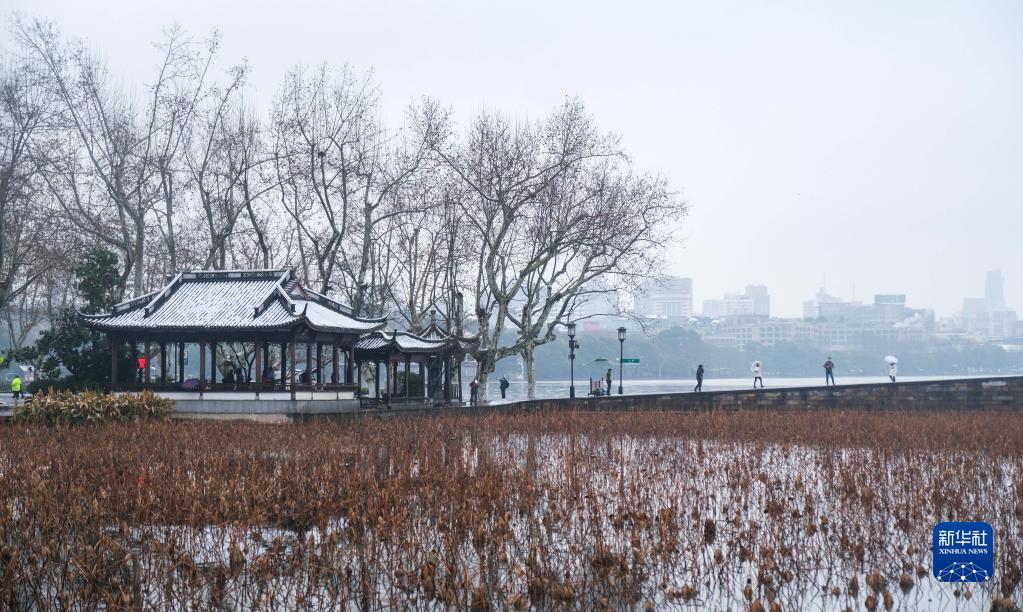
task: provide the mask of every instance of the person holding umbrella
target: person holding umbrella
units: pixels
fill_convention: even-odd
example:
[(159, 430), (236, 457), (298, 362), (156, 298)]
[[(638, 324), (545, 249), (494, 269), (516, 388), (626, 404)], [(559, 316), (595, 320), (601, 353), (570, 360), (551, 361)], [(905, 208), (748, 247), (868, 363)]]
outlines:
[(889, 377), (891, 382), (896, 383), (897, 366), (898, 360), (895, 356), (887, 356), (885, 359), (889, 366)]
[(754, 375), (754, 389), (757, 388), (757, 382), (760, 381), (760, 388), (764, 388), (764, 385), (761, 374), (762, 374), (762, 363), (758, 360), (759, 361), (754, 361), (751, 367)]

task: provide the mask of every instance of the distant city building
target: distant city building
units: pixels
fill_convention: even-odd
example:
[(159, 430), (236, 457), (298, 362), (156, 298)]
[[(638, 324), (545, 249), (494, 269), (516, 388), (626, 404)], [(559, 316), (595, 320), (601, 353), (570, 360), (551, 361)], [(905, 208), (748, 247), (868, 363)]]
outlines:
[(841, 299), (837, 297), (828, 295), (823, 287), (816, 292), (814, 299), (803, 302), (803, 318), (811, 320), (821, 317), (821, 304), (825, 304), (842, 303)]
[(645, 285), (641, 294), (637, 296), (635, 309), (637, 313), (649, 316), (664, 317), (690, 317), (693, 313), (693, 291), (691, 278), (673, 277), (668, 276), (652, 281)]
[(985, 279), (984, 292), (984, 298), (964, 298), (961, 320), (961, 328), (983, 340), (987, 340), (1011, 337), (1017, 335), (1017, 315), (1015, 311), (1006, 307), (1004, 299), (1004, 280), (1001, 271), (987, 271)]
[(726, 293), (723, 298), (705, 299), (702, 304), (702, 315), (714, 318), (751, 316), (770, 317), (770, 297), (767, 287), (763, 285), (748, 285), (743, 293)]
[(770, 297), (768, 289), (765, 285), (748, 285), (745, 289), (745, 295), (753, 300), (753, 314), (764, 317), (770, 317)]
[(1001, 271), (996, 270), (987, 272), (985, 283), (985, 298), (991, 310), (999, 310), (1005, 308), (1004, 295), (1004, 280)]
[(709, 299), (703, 301), (703, 308), (702, 315), (715, 318), (745, 316), (750, 316), (754, 315), (754, 299), (748, 295), (733, 293), (726, 293), (723, 299)]

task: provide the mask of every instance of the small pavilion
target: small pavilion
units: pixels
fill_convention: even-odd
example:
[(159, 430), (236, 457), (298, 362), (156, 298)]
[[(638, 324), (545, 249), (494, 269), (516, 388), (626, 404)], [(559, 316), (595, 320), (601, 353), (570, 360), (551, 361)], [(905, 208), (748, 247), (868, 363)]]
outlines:
[[(478, 339), (450, 335), (432, 322), (429, 328), (418, 334), (397, 330), (377, 331), (364, 335), (356, 345), (355, 358), (359, 364), (372, 363), (375, 370), (375, 398), (389, 403), (430, 401), (439, 402), (462, 402), (461, 363), (467, 354), (473, 352), (478, 346)], [(412, 370), (414, 364), (418, 374), (417, 393), (412, 393)], [(386, 376), (381, 377), (381, 364), (386, 367)], [(381, 390), (381, 381), (386, 379), (387, 389)], [(404, 373), (398, 372), (403, 367)]]
[(358, 317), (346, 306), (299, 284), (292, 269), (276, 270), (226, 271), (193, 271), (179, 273), (161, 290), (118, 304), (108, 314), (78, 315), (85, 326), (108, 334), (113, 348), (129, 345), (138, 368), (132, 373), (118, 372), (118, 349), (111, 352), (111, 391), (153, 390), (173, 399), (193, 399), (208, 394), (217, 399), (353, 399), (358, 392), (355, 350), (361, 336), (382, 330), (386, 319)]

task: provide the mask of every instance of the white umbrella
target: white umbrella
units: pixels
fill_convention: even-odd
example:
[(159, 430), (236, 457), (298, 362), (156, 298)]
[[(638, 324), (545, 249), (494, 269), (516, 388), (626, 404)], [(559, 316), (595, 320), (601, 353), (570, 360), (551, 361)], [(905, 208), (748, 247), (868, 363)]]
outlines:
[(751, 365), (751, 370), (755, 370), (756, 368), (761, 366), (761, 362), (759, 361), (754, 361)]
[(895, 356), (889, 355), (884, 358), (884, 359), (886, 363), (891, 364), (898, 364), (898, 360)]

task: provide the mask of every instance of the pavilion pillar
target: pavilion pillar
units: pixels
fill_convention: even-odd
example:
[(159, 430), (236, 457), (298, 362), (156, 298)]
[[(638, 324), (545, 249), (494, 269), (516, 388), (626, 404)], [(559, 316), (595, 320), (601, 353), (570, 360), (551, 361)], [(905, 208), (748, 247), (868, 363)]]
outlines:
[(322, 385), (323, 383), (324, 368), (323, 367), (323, 347), (322, 343), (316, 343), (316, 369), (317, 383)]
[(261, 343), (261, 348), (256, 350), (261, 350), (263, 356), (262, 360), (263, 364), (263, 369), (259, 370), (258, 375), (261, 382), (263, 379), (263, 374), (264, 370), (270, 369), (271, 364), (269, 343), (265, 341)]
[(254, 346), (255, 356), (255, 367), (256, 373), (255, 390), (256, 398), (259, 399), (259, 393), (262, 387), (263, 379), (262, 373), (263, 371), (263, 363), (265, 344), (261, 347), (261, 343), (257, 341)]
[(443, 397), (445, 401), (451, 401), (451, 358), (447, 357), (444, 361), (443, 366), (444, 369), (443, 374), (443, 387), (444, 385)]
[(332, 371), (331, 382), (335, 384), (340, 383), (339, 374), (339, 347), (336, 339), (332, 346)]
[(201, 339), (198, 344), (199, 360), (199, 366), (198, 387), (201, 397), (204, 390), (206, 379), (206, 360), (205, 341)]
[(138, 355), (137, 344), (137, 339), (133, 337), (129, 341), (130, 350), (129, 351), (129, 355), (132, 366), (132, 373), (129, 385), (129, 389), (133, 389), (138, 383), (138, 376), (139, 374), (137, 364)]
[(178, 343), (178, 383), (184, 383), (185, 379), (184, 365), (185, 363), (185, 344), (183, 341)]
[(117, 376), (117, 364), (118, 342), (118, 338), (110, 334), (109, 338), (111, 353), (111, 376), (110, 391), (113, 392), (116, 390)]
[(428, 392), (428, 369), (427, 365), (425, 361), (420, 361), (419, 366), (422, 382), (422, 395), (423, 399), (427, 399), (429, 395)]
[(150, 361), (151, 347), (151, 340), (146, 340), (144, 345), (145, 357), (145, 364), (144, 381), (147, 388), (151, 383), (151, 365)]
[(217, 342), (213, 341), (210, 344), (211, 367), (210, 380), (211, 385), (215, 385), (217, 376)]
[(347, 350), (346, 375), (346, 382), (350, 385), (355, 382), (354, 367), (355, 369), (355, 352), (354, 344)]
[[(289, 360), (288, 355), (288, 346), (285, 342), (280, 345), (280, 359), (281, 367), (280, 380), (282, 387), (285, 385), (288, 369)], [(294, 363), (292, 359), (290, 363)]]
[(292, 402), (296, 399), (295, 370), (294, 365), (296, 361), (296, 342), (293, 338), (289, 343), (289, 360), (292, 365), (289, 376), (290, 380), (290, 393)]
[(379, 360), (374, 360), (375, 370), (375, 395), (378, 400), (380, 396), (380, 364)]
[(306, 342), (306, 360), (305, 377), (307, 382), (311, 385), (313, 382), (312, 364), (313, 352), (313, 346), (311, 342)]
[(361, 363), (355, 363), (356, 371), (356, 385), (358, 388), (359, 393), (361, 393), (362, 383), (362, 370)]
[(462, 373), (461, 360), (459, 360), (457, 367), (457, 388), (458, 392), (457, 397), (459, 402), (463, 401), (462, 388)]
[(167, 346), (166, 342), (160, 342), (160, 382), (165, 385), (167, 381), (167, 369), (166, 350)]
[(406, 356), (404, 372), (405, 373), (404, 388), (404, 395), (406, 399), (409, 397), (410, 387), (411, 357)]

